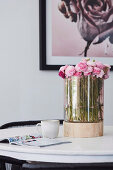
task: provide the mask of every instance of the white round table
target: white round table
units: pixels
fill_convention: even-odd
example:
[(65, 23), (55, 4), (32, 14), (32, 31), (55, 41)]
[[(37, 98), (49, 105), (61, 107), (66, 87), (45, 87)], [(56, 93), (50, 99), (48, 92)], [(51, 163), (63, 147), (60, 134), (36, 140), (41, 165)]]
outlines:
[[(63, 135), (63, 127), (60, 127), (60, 132), (58, 137), (72, 142), (73, 143), (64, 144), (53, 146), (46, 147), (42, 148), (34, 146), (19, 146), (7, 144), (4, 144), (0, 143), (0, 155), (5, 156), (7, 156), (21, 160), (34, 161), (50, 162), (69, 163), (100, 163), (113, 162), (113, 127), (111, 126), (106, 126), (104, 129), (104, 135), (103, 137), (91, 138), (64, 138)], [(0, 139), (11, 137), (19, 135), (19, 136), (28, 135), (32, 134), (37, 133), (36, 128), (35, 126), (31, 127), (27, 127), (13, 128), (2, 130), (0, 130)]]

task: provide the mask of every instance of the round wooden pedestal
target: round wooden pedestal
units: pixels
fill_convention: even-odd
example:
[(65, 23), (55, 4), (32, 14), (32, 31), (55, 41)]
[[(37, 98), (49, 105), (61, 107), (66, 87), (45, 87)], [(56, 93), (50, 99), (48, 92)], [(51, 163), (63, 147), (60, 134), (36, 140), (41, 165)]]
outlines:
[(87, 138), (96, 137), (103, 136), (103, 121), (102, 121), (98, 123), (73, 123), (65, 122), (64, 120), (63, 124), (64, 128), (64, 136), (67, 137), (82, 138)]

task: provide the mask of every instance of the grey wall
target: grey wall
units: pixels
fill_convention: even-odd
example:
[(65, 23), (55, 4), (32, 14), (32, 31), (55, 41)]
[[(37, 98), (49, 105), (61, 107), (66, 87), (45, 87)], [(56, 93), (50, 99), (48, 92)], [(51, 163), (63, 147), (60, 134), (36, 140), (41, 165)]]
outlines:
[[(58, 77), (58, 71), (39, 71), (39, 11), (39, 7), (38, 0), (0, 0), (0, 125), (10, 121), (43, 119), (58, 118), (60, 119), (63, 118), (63, 80)], [(111, 73), (111, 78), (105, 82), (105, 124), (109, 125), (113, 125), (113, 73)]]

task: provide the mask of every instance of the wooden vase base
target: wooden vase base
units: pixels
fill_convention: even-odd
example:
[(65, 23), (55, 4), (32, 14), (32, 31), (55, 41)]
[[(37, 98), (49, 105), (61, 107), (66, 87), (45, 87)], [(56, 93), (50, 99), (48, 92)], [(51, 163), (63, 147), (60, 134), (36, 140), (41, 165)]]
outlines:
[(103, 121), (102, 121), (98, 123), (75, 123), (65, 122), (64, 120), (63, 124), (64, 128), (64, 136), (66, 137), (81, 138), (89, 138), (103, 136)]

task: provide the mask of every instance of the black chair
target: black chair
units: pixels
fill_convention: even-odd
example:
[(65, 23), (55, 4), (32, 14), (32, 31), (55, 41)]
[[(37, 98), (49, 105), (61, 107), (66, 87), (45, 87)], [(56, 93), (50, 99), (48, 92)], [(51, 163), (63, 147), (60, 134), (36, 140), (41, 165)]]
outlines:
[(101, 163), (95, 164), (97, 163), (92, 163), (88, 164), (88, 163), (81, 164), (77, 164), (73, 163), (74, 164), (67, 163), (69, 164), (63, 163), (41, 163), (37, 164), (23, 164), (22, 169), (23, 170), (40, 170), (38, 169), (45, 170), (113, 170), (113, 163)]
[(6, 129), (16, 127), (27, 126), (31, 126), (35, 125), (40, 122), (40, 120), (38, 121), (27, 121), (13, 122), (7, 123), (1, 126), (0, 125), (0, 129)]

